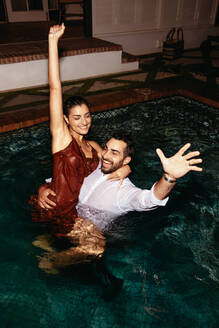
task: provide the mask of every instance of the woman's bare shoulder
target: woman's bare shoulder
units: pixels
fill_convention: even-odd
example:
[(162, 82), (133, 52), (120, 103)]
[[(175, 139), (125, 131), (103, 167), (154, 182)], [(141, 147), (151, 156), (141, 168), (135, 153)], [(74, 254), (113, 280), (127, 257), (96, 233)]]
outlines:
[(100, 155), (101, 157), (103, 149), (102, 148), (96, 141), (93, 141), (89, 140), (88, 142), (97, 152), (99, 157)]

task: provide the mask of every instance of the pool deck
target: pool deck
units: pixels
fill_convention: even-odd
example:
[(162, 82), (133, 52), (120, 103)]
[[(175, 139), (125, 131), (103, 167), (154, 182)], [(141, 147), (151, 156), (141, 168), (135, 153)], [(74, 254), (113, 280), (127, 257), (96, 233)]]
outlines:
[[(139, 71), (129, 72), (91, 78), (85, 80), (71, 81), (63, 83), (63, 93), (64, 99), (69, 96), (75, 94), (85, 96), (91, 105), (91, 111), (96, 112), (126, 106), (138, 102), (142, 102), (172, 95), (181, 95), (192, 98), (216, 108), (219, 108), (219, 50), (213, 49), (208, 57), (204, 56), (199, 49), (186, 51), (182, 58), (171, 61), (165, 61), (160, 54), (139, 57), (140, 65)], [(49, 120), (48, 106), (49, 94), (48, 84), (40, 87), (30, 88), (8, 92), (0, 92), (0, 133), (2, 133), (29, 126)], [(6, 43), (7, 40), (3, 38), (0, 43), (8, 53), (7, 57), (10, 57), (11, 45)], [(25, 42), (25, 55), (28, 51), (28, 47), (32, 47), (30, 40), (21, 39), (16, 43)], [(40, 41), (45, 43), (46, 32), (43, 30), (43, 36)], [(132, 56), (125, 54), (124, 60), (132, 60)], [(78, 26), (79, 35), (82, 32)], [(65, 42), (68, 43), (68, 33)], [(22, 51), (20, 46), (19, 54)], [(76, 36), (79, 40), (81, 36)], [(18, 33), (18, 37), (22, 34)]]

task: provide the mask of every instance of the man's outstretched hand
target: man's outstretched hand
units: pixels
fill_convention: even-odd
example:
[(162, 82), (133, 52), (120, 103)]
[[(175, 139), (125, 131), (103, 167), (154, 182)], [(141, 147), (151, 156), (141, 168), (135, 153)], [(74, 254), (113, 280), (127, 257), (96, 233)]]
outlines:
[(50, 194), (51, 195), (55, 196), (56, 195), (54, 191), (51, 189), (45, 184), (43, 185), (41, 185), (38, 190), (38, 205), (43, 208), (49, 210), (47, 209), (52, 209), (57, 205), (53, 201), (48, 198)]
[(166, 158), (164, 154), (161, 149), (156, 149), (157, 154), (160, 159), (164, 172), (174, 179), (177, 179), (182, 177), (188, 173), (190, 171), (199, 171), (197, 172), (203, 171), (201, 170), (203, 169), (198, 166), (195, 165), (203, 162), (201, 158), (193, 158), (200, 155), (200, 151), (196, 151), (190, 152), (184, 155), (185, 152), (190, 148), (191, 144), (187, 143), (181, 148), (179, 150), (176, 154), (169, 158)]

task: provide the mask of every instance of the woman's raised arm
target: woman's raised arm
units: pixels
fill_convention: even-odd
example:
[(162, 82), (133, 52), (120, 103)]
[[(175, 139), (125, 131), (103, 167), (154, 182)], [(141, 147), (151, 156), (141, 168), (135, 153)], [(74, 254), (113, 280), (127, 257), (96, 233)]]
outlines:
[(61, 84), (59, 63), (58, 48), (58, 42), (64, 32), (65, 28), (64, 24), (60, 25), (56, 25), (50, 28), (48, 39), (49, 56), (48, 63), (48, 73), (50, 92), (50, 105), (49, 103), (50, 111), (50, 128), (53, 139), (52, 142), (52, 152), (56, 151), (63, 147), (62, 143), (65, 144), (65, 135), (68, 130), (63, 118), (62, 88)]

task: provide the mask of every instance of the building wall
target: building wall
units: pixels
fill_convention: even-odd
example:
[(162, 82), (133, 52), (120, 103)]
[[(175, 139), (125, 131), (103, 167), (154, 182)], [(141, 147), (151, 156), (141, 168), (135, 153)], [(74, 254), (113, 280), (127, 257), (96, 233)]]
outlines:
[[(138, 61), (123, 63), (121, 61), (122, 50), (116, 51), (108, 51), (82, 54), (71, 56), (62, 57), (60, 60), (60, 65), (61, 81), (69, 81), (89, 78), (97, 76), (113, 74), (121, 72), (134, 71), (138, 70)], [(36, 60), (20, 62), (16, 62), (8, 64), (0, 64), (0, 93), (6, 91), (15, 90), (48, 84), (48, 59), (42, 59), (40, 60)]]
[(219, 35), (219, 27), (214, 27), (216, 12), (219, 0), (92, 0), (93, 36), (105, 40), (120, 44), (123, 46), (124, 51), (137, 55), (152, 53), (161, 51), (162, 47), (162, 43), (165, 39), (168, 32), (172, 27), (183, 27), (185, 43), (186, 49), (199, 47), (201, 42), (206, 39), (209, 34), (214, 35)]

